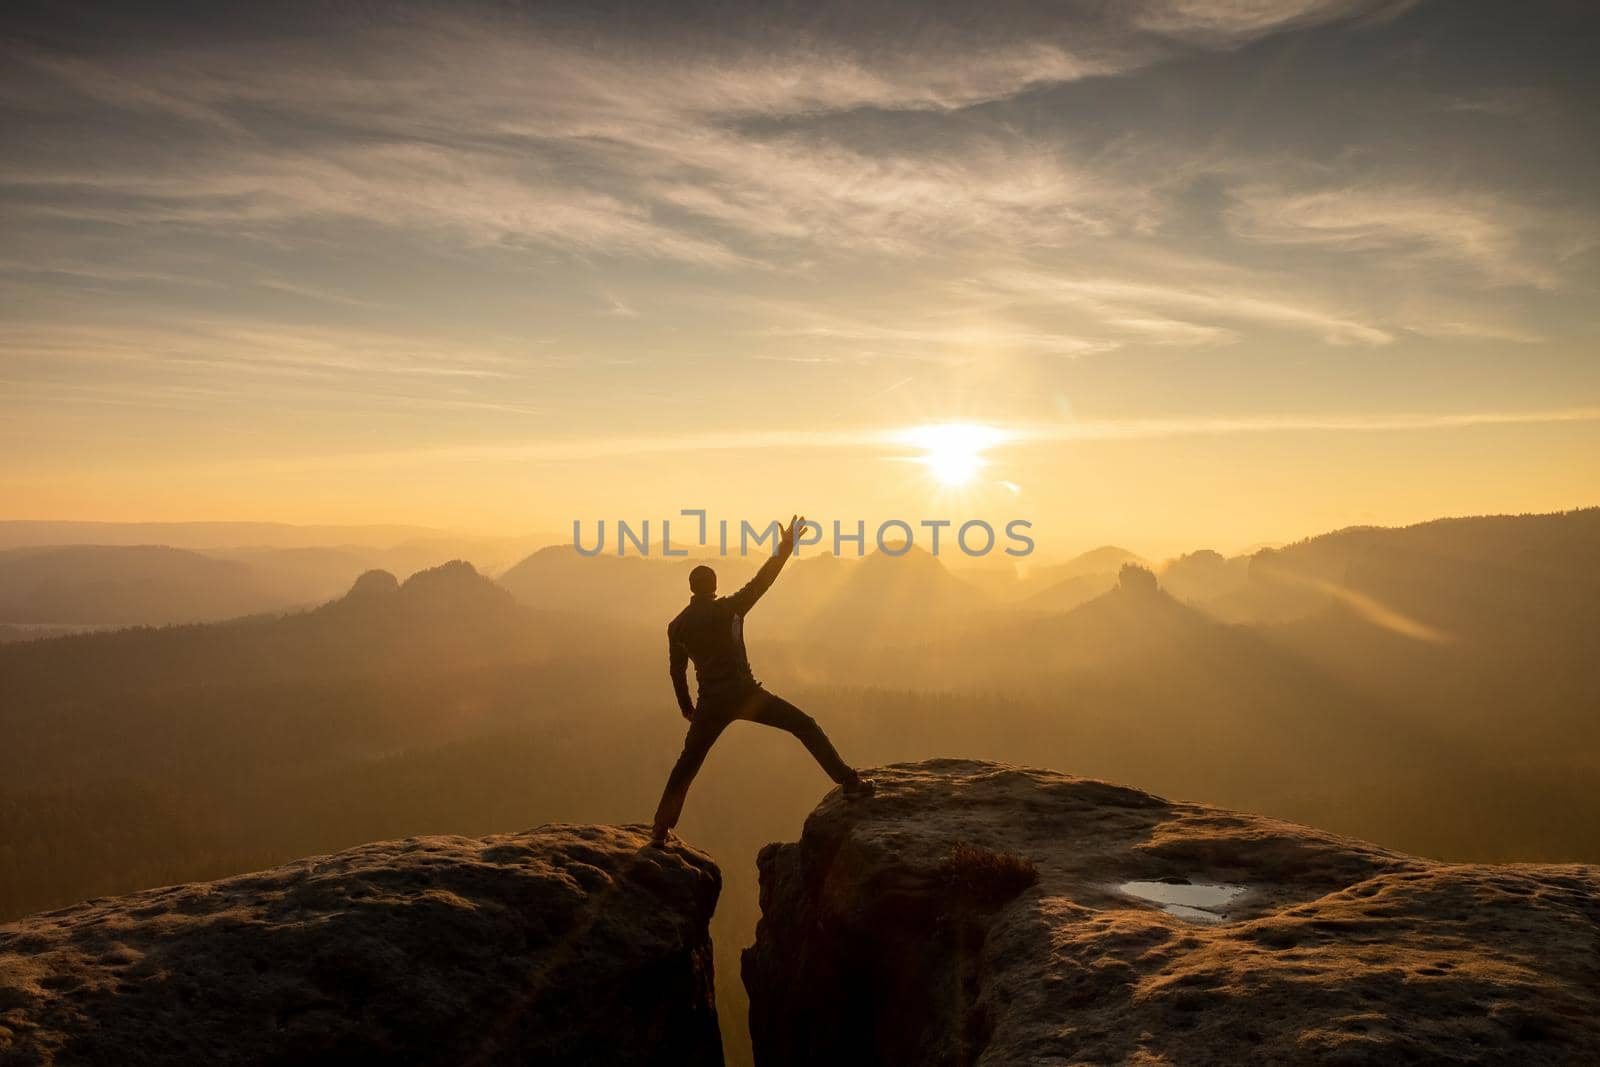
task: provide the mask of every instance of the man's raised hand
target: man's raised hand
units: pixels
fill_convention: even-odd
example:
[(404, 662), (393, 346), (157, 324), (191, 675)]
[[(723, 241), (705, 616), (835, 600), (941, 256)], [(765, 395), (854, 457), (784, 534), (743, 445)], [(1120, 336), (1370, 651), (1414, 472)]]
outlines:
[(803, 516), (792, 515), (789, 525), (782, 531), (780, 539), (780, 553), (785, 556), (789, 555), (793, 552), (797, 525), (802, 527), (805, 521)]

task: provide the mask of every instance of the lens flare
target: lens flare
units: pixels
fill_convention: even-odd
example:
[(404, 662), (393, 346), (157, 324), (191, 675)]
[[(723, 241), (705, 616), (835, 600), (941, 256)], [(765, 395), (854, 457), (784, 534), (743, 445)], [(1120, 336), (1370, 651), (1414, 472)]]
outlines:
[(953, 488), (969, 484), (988, 463), (983, 454), (986, 450), (1006, 440), (1009, 435), (996, 427), (967, 423), (944, 423), (913, 427), (898, 433), (897, 439), (906, 444), (921, 449), (923, 454), (914, 458), (942, 485)]

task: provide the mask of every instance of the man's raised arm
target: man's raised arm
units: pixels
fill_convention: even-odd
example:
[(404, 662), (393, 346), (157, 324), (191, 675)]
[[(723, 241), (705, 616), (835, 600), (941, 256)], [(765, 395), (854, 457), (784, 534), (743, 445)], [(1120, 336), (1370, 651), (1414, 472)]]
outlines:
[(748, 612), (773, 583), (793, 551), (796, 528), (804, 523), (804, 517), (792, 516), (790, 524), (780, 534), (777, 554), (763, 564), (751, 581), (728, 598), (737, 613), (743, 614)]

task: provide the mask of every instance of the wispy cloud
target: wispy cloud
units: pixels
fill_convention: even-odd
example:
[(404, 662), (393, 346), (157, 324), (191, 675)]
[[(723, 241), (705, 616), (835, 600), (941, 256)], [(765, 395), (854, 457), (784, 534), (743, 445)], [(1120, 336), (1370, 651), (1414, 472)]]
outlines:
[(1231, 218), (1236, 231), (1247, 240), (1285, 245), (1312, 245), (1371, 256), (1379, 255), (1413, 268), (1428, 262), (1461, 266), (1491, 283), (1554, 289), (1561, 285), (1560, 261), (1594, 246), (1595, 234), (1587, 221), (1534, 212), (1503, 197), (1457, 193), (1435, 188), (1359, 186), (1299, 193), (1273, 188), (1243, 189)]
[(983, 275), (979, 283), (1021, 301), (1063, 304), (1082, 309), (1107, 327), (1122, 329), (1174, 343), (1219, 343), (1237, 336), (1217, 323), (1245, 323), (1310, 333), (1332, 343), (1386, 344), (1394, 339), (1388, 331), (1326, 309), (1265, 295), (1237, 281), (1227, 289), (1212, 283), (1170, 284), (1114, 278), (1074, 277), (1027, 270), (1000, 270)]
[(1418, 321), (1405, 327), (1411, 332), (1428, 337), (1450, 340), (1499, 341), (1521, 344), (1538, 344), (1546, 339), (1536, 332), (1496, 322), (1446, 318), (1437, 318)]
[(1093, 441), (1153, 439), (1177, 437), (1283, 433), (1360, 433), (1449, 430), (1488, 426), (1555, 424), (1600, 421), (1600, 406), (1548, 410), (1370, 414), (1361, 413), (1308, 415), (1079, 420), (1055, 424), (1033, 424), (1017, 428), (1018, 440), (1041, 441)]
[(605, 309), (602, 313), (608, 316), (617, 318), (634, 319), (638, 318), (640, 313), (632, 306), (624, 301), (619, 297), (610, 293), (602, 293), (601, 295), (606, 305)]
[(1524, 116), (1536, 111), (1544, 101), (1544, 94), (1533, 88), (1525, 87), (1499, 87), (1483, 88), (1467, 94), (1447, 97), (1440, 104), (1442, 110), (1473, 113), (1508, 119)]
[(1081, 4), (1057, 19), (1018, 17), (1012, 30), (971, 37), (921, 15), (918, 49), (879, 48), (871, 36), (833, 36), (812, 27), (779, 47), (749, 48), (741, 18), (700, 43), (577, 40), (533, 19), (433, 11), (383, 25), (353, 21), (319, 41), (73, 56), (13, 44), (10, 58), (34, 78), (0, 79), (0, 98), (21, 112), (49, 116), (87, 97), (108, 109), (158, 116), (187, 128), (181, 160), (136, 141), (113, 142), (84, 157), (64, 149), (0, 166), (17, 210), (49, 218), (122, 224), (263, 228), (343, 217), (481, 243), (523, 241), (578, 253), (654, 257), (717, 268), (773, 264), (758, 248), (788, 241), (910, 255), (966, 237), (1037, 246), (1112, 228), (1137, 207), (1127, 182), (1075, 164), (1064, 147), (991, 134), (946, 138), (937, 151), (906, 151), (887, 141), (869, 150), (820, 133), (816, 118), (866, 110), (948, 112), (1091, 76), (1133, 71), (1188, 47), (1232, 47), (1287, 28), (1359, 16), (1386, 5), (1364, 0), (1320, 0), (1268, 9), (1258, 4), (1144, 3), (1120, 8)]
[(225, 371), (235, 383), (235, 394), (249, 396), (251, 377), (306, 379), (324, 383), (337, 380), (429, 379), (494, 380), (510, 378), (536, 361), (537, 339), (521, 342), (521, 351), (353, 329), (237, 319), (209, 321), (190, 319), (181, 324), (19, 323), (0, 328), (0, 354), (13, 363), (33, 359), (49, 363), (67, 390), (86, 384), (99, 385), (97, 378), (108, 373), (136, 374)]
[(1205, 41), (1220, 45), (1236, 45), (1270, 33), (1351, 19), (1368, 21), (1392, 18), (1414, 6), (1419, 0), (1282, 0), (1276, 3), (1257, 0), (1149, 0), (1131, 5), (1136, 23), (1147, 29), (1193, 41)]
[[(495, 461), (539, 463), (697, 452), (745, 452), (757, 450), (874, 451), (885, 456), (903, 453), (908, 433), (915, 434), (917, 427), (878, 429), (861, 427), (829, 430), (780, 429), (743, 432), (583, 437), (512, 444), (341, 453), (302, 458), (261, 460), (245, 464), (251, 469), (282, 471), (324, 467), (373, 468), (419, 464)], [(1354, 414), (1082, 420), (1054, 423), (1006, 422), (993, 424), (996, 437), (1005, 447), (1022, 448), (1078, 442), (1110, 442), (1198, 436), (1293, 433), (1366, 433), (1458, 430), (1489, 426), (1553, 424), (1600, 421), (1600, 407), (1570, 409), (1376, 415)]]
[(1004, 325), (987, 326), (930, 324), (917, 327), (842, 322), (833, 325), (779, 326), (759, 330), (761, 336), (800, 338), (840, 348), (864, 343), (875, 346), (878, 353), (889, 350), (911, 358), (977, 358), (1001, 352), (1029, 352), (1047, 355), (1077, 356), (1116, 348), (1114, 342), (1095, 340), (1063, 333), (1033, 332)]

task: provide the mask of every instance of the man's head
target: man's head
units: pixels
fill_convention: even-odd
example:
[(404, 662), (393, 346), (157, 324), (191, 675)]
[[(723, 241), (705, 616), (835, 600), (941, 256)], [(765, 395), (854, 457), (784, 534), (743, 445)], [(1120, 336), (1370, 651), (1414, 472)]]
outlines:
[(689, 576), (689, 584), (692, 595), (710, 595), (715, 594), (717, 587), (717, 577), (715, 572), (711, 567), (704, 565), (699, 565), (692, 570)]

